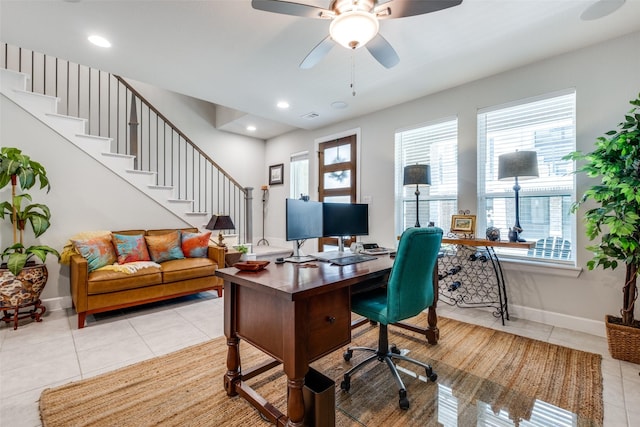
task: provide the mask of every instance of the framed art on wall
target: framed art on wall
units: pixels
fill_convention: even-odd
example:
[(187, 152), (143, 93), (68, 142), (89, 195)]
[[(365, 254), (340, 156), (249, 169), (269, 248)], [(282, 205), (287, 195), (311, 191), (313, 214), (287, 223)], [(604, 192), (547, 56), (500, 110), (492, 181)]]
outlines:
[(283, 173), (284, 165), (282, 164), (276, 164), (278, 165), (273, 165), (269, 166), (269, 185), (272, 185), (283, 184)]

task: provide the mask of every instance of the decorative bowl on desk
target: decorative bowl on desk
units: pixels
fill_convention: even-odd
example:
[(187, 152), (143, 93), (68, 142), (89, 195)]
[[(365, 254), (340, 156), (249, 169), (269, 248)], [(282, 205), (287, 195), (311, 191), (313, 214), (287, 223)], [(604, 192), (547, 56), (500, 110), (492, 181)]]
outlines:
[(250, 261), (243, 261), (233, 264), (233, 267), (237, 268), (243, 271), (259, 271), (264, 269), (270, 262), (270, 261), (261, 260), (257, 260), (253, 261), (249, 260)]

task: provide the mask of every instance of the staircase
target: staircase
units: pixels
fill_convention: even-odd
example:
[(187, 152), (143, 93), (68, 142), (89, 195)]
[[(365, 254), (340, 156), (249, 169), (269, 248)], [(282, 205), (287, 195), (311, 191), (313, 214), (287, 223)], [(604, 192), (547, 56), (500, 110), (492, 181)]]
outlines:
[[(43, 82), (35, 84), (30, 76), (38, 74), (33, 64), (44, 62), (44, 73), (48, 73), (46, 63), (52, 58), (31, 52), (31, 75), (18, 71), (22, 66), (22, 58), (17, 70), (10, 70), (9, 47), (3, 43), (4, 68), (0, 68), (0, 92), (84, 152), (191, 226), (203, 228), (213, 214), (227, 214), (232, 217), (241, 241), (251, 241), (251, 191), (241, 186), (223, 170), (124, 80), (111, 74), (55, 59), (55, 74), (52, 78), (42, 75)], [(25, 56), (22, 49), (18, 48), (20, 58)], [(35, 60), (35, 55), (41, 55), (42, 61)], [(89, 82), (86, 90), (80, 86)], [(58, 76), (63, 69), (65, 76)], [(77, 78), (78, 84), (72, 83)]]

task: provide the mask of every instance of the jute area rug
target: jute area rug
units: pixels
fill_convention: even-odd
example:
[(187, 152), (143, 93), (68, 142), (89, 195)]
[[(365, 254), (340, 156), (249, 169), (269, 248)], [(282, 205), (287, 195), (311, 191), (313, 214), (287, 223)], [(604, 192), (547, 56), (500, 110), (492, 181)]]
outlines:
[[(501, 418), (518, 425), (522, 420), (530, 420), (534, 425), (556, 425), (563, 418), (576, 417), (578, 426), (601, 426), (603, 419), (601, 356), (440, 317), (441, 341), (435, 346), (428, 345), (419, 334), (393, 327), (389, 328), (390, 342), (409, 351), (409, 356), (432, 364), (438, 376), (437, 382), (428, 382), (403, 374), (411, 406), (407, 411), (399, 409), (397, 390), (385, 364), (374, 362), (352, 377), (350, 393), (339, 390), (342, 373), (365, 356), (357, 351), (350, 362), (344, 362), (341, 349), (313, 363), (313, 367), (335, 381), (336, 426), (437, 426), (446, 417), (457, 418), (458, 425), (481, 425), (480, 421)], [(220, 337), (214, 340), (94, 377), (43, 391), (40, 400), (40, 412), (44, 427), (95, 426), (249, 426), (269, 425), (252, 406), (239, 397), (229, 398), (223, 389), (223, 376), (226, 371), (226, 338)], [(286, 380), (280, 366), (251, 380), (249, 384), (286, 415)], [(377, 346), (377, 327), (367, 325), (352, 331), (352, 345)], [(245, 342), (241, 344), (242, 365), (249, 367), (267, 358)], [(534, 420), (541, 416), (559, 417), (557, 422), (552, 418), (538, 424)], [(412, 365), (399, 362), (400, 366), (424, 375)], [(422, 314), (412, 322), (427, 323)]]

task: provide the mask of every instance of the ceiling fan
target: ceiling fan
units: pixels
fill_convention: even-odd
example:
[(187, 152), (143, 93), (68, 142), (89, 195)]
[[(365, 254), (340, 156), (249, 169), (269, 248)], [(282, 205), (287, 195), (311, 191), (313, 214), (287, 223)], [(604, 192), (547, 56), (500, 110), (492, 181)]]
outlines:
[(365, 46), (374, 58), (382, 65), (387, 68), (392, 68), (400, 61), (396, 52), (386, 39), (379, 33), (379, 20), (406, 17), (429, 13), (452, 7), (461, 4), (463, 0), (332, 0), (328, 9), (306, 4), (277, 0), (252, 0), (252, 8), (259, 10), (296, 16), (325, 19), (331, 20), (329, 31), (329, 35), (313, 48), (300, 64), (300, 68), (305, 69), (312, 68), (329, 52), (336, 42), (349, 49), (355, 49)]

